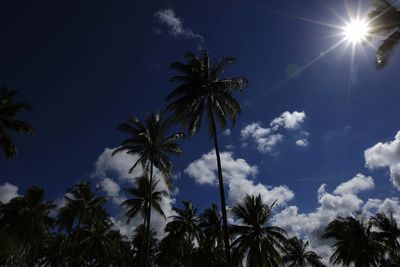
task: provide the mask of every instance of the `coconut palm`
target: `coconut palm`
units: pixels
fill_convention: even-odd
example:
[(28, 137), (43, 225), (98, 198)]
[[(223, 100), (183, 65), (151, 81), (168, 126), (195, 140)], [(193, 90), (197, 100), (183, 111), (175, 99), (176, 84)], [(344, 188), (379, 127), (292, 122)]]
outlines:
[(159, 261), (162, 266), (193, 266), (193, 254), (195, 242), (199, 243), (203, 238), (201, 229), (199, 225), (200, 219), (196, 214), (197, 210), (190, 201), (183, 201), (184, 207), (183, 209), (175, 207), (174, 210), (178, 215), (171, 216), (172, 221), (167, 224), (165, 230), (167, 236), (160, 242), (160, 250)]
[(17, 155), (17, 150), (15, 145), (9, 132), (10, 130), (16, 132), (24, 132), (29, 134), (33, 134), (33, 129), (30, 124), (24, 121), (20, 120), (16, 118), (21, 111), (25, 110), (29, 111), (32, 110), (32, 106), (26, 103), (22, 102), (16, 102), (14, 99), (17, 93), (14, 91), (9, 91), (6, 86), (0, 86), (0, 145), (4, 152), (7, 159), (10, 159)]
[(288, 264), (289, 267), (305, 267), (309, 266), (316, 267), (325, 267), (321, 260), (322, 258), (315, 253), (315, 252), (308, 249), (309, 245), (308, 241), (305, 242), (301, 239), (296, 238), (298, 237), (294, 237), (289, 239), (285, 247), (285, 254), (283, 258), (284, 263)]
[(395, 48), (400, 42), (400, 10), (395, 1), (387, 0), (375, 0), (370, 11), (368, 15), (370, 20), (370, 34), (371, 38), (380, 38), (384, 37), (379, 46), (375, 58), (376, 67), (381, 68), (385, 67), (389, 60)]
[[(140, 224), (142, 225), (137, 226), (134, 232), (134, 234), (132, 238), (132, 241), (134, 256), (135, 261), (141, 264), (146, 255), (146, 248), (147, 248), (146, 244), (147, 240), (146, 235), (146, 227), (144, 224)], [(151, 228), (150, 239), (150, 251), (149, 255), (151, 255), (149, 261), (151, 266), (155, 265), (154, 264), (155, 257), (154, 256), (156, 252), (157, 246), (156, 231), (152, 230)]]
[[(121, 152), (125, 152), (131, 155), (137, 155), (138, 158), (129, 171), (131, 173), (140, 162), (145, 171), (149, 170), (150, 174), (149, 173), (150, 184), (153, 184), (153, 168), (156, 167), (160, 171), (164, 178), (166, 183), (171, 190), (172, 186), (172, 177), (173, 165), (167, 155), (178, 155), (183, 152), (179, 145), (176, 142), (184, 137), (183, 133), (175, 133), (169, 134), (171, 126), (171, 119), (163, 120), (160, 113), (150, 113), (143, 124), (138, 118), (134, 117), (123, 123), (118, 126), (119, 130), (129, 134), (131, 136), (122, 142), (120, 147), (113, 151), (113, 155)], [(149, 206), (147, 214), (147, 230), (148, 240), (150, 237), (150, 227), (151, 209)], [(147, 253), (146, 260), (146, 267), (148, 264), (149, 252)], [(150, 199), (149, 204), (154, 202), (151, 199), (152, 195), (149, 190)]]
[(281, 228), (268, 225), (268, 221), (271, 215), (271, 208), (273, 207), (274, 203), (270, 206), (264, 203), (260, 195), (256, 196), (246, 195), (243, 204), (239, 204), (232, 209), (232, 211), (239, 223), (231, 226), (232, 234), (238, 237), (232, 242), (232, 252), (238, 256), (241, 262), (246, 257), (247, 266), (258, 267), (267, 267), (280, 265), (282, 262), (282, 258), (280, 252), (284, 251), (284, 247), (286, 242), (286, 232)]
[(225, 197), (219, 148), (216, 121), (225, 129), (228, 119), (234, 123), (237, 116), (241, 111), (240, 104), (236, 101), (232, 95), (233, 91), (237, 89), (243, 89), (247, 84), (247, 79), (243, 77), (221, 78), (226, 66), (237, 61), (231, 57), (224, 57), (215, 65), (210, 65), (208, 52), (204, 52), (202, 55), (198, 56), (192, 53), (186, 54), (187, 63), (175, 62), (170, 66), (181, 74), (171, 78), (171, 82), (179, 82), (179, 85), (165, 99), (170, 102), (166, 109), (174, 113), (174, 118), (188, 128), (189, 135), (193, 135), (199, 131), (203, 114), (207, 117), (209, 132), (214, 141), (218, 171), (219, 189), (223, 219), (224, 238), (227, 266), (231, 266), (229, 247), (228, 225), (227, 220)]
[(392, 214), (388, 217), (383, 213), (379, 213), (371, 218), (371, 222), (374, 226), (378, 228), (379, 231), (375, 234), (378, 240), (379, 240), (383, 243), (385, 247), (385, 251), (388, 251), (389, 257), (394, 259), (395, 258), (400, 258), (400, 245), (399, 241), (400, 237), (400, 229), (397, 224), (396, 220), (394, 219)]
[[(127, 208), (126, 215), (128, 222), (139, 214), (143, 217), (144, 221), (144, 225), (146, 225), (146, 220), (150, 199), (152, 200), (151, 207), (155, 210), (166, 219), (165, 214), (160, 205), (162, 197), (166, 197), (170, 194), (165, 190), (156, 191), (156, 188), (159, 182), (160, 181), (152, 181), (152, 185), (150, 185), (150, 180), (145, 176), (141, 176), (136, 179), (136, 187), (130, 188), (126, 190), (126, 191), (135, 198), (128, 199), (121, 203), (121, 205)], [(152, 192), (150, 197), (149, 192)]]
[(194, 254), (194, 261), (193, 259), (194, 266), (225, 266), (224, 248), (224, 244), (222, 222), (222, 215), (218, 210), (217, 205), (213, 203), (210, 208), (204, 210), (200, 217), (199, 225), (203, 233), (202, 237), (196, 250)]
[(323, 239), (333, 238), (335, 242), (332, 246), (335, 250), (333, 254), (331, 255), (330, 260), (333, 264), (341, 264), (347, 266), (353, 263), (355, 267), (361, 267), (378, 266), (381, 258), (384, 252), (384, 245), (380, 243), (375, 234), (371, 231), (372, 223), (365, 223), (352, 217), (338, 217), (327, 225), (322, 236)]
[(42, 254), (46, 242), (50, 237), (49, 231), (55, 221), (50, 217), (50, 213), (55, 206), (51, 201), (44, 201), (44, 189), (32, 185), (27, 191), (25, 195), (11, 199), (8, 203), (0, 206), (0, 232), (2, 247), (7, 255), (5, 266), (12, 266), (16, 265), (25, 266), (35, 266), (43, 255)]

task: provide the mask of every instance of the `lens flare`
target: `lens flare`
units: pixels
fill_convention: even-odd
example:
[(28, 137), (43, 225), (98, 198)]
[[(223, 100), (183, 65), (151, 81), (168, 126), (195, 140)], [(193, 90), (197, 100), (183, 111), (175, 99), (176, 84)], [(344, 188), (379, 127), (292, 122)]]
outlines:
[(368, 35), (369, 29), (368, 24), (366, 21), (362, 20), (353, 20), (344, 27), (343, 32), (346, 39), (354, 44), (362, 43), (362, 42), (366, 41)]

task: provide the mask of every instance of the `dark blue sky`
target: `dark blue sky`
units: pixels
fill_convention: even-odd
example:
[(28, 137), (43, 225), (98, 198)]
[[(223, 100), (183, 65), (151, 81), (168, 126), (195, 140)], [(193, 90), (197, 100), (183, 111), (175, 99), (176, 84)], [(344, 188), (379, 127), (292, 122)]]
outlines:
[[(400, 127), (399, 112), (400, 86), (398, 76), (399, 53), (395, 53), (391, 63), (383, 70), (378, 71), (374, 65), (374, 50), (366, 46), (357, 46), (354, 60), (351, 64), (351, 47), (344, 44), (325, 54), (293, 78), (289, 80), (287, 72), (292, 68), (304, 66), (343, 38), (336, 29), (296, 18), (296, 16), (342, 26), (342, 22), (337, 14), (346, 18), (359, 7), (356, 1), (331, 0), (277, 1), (255, 0), (205, 1), (14, 1), (2, 0), (0, 4), (0, 34), (0, 82), (19, 92), (19, 98), (29, 102), (34, 106), (34, 112), (21, 114), (22, 118), (31, 122), (37, 133), (33, 136), (15, 135), (19, 151), (18, 155), (12, 162), (0, 157), (0, 184), (7, 182), (18, 186), (22, 194), (31, 183), (45, 187), (50, 198), (60, 197), (66, 189), (78, 180), (89, 179), (94, 171), (94, 163), (106, 147), (116, 147), (125, 136), (115, 130), (118, 124), (133, 115), (143, 117), (148, 112), (165, 108), (164, 98), (174, 87), (168, 80), (174, 73), (168, 66), (172, 61), (183, 60), (183, 54), (188, 51), (197, 51), (200, 39), (172, 36), (167, 25), (161, 23), (153, 16), (159, 9), (173, 9), (185, 28), (204, 37), (203, 45), (214, 58), (230, 55), (237, 58), (238, 62), (225, 71), (227, 76), (242, 75), (248, 77), (249, 85), (244, 92), (236, 95), (243, 105), (244, 110), (230, 136), (221, 136), (223, 146), (233, 144), (234, 158), (244, 158), (249, 164), (258, 166), (257, 181), (270, 186), (287, 185), (295, 194), (293, 201), (304, 213), (316, 208), (316, 192), (322, 183), (327, 183), (330, 191), (360, 172), (375, 177), (375, 189), (363, 194), (367, 197), (389, 197), (398, 196), (389, 180), (388, 169), (370, 170), (365, 168), (364, 150), (380, 142), (392, 140)], [(258, 152), (250, 139), (246, 148), (242, 148), (241, 129), (254, 121), (267, 128), (270, 121), (286, 111), (302, 111), (307, 114), (301, 130), (309, 132), (308, 147), (298, 147), (293, 144), (296, 133), (288, 133), (284, 142), (275, 148), (276, 155)], [(218, 199), (217, 188), (199, 185), (182, 171), (192, 162), (212, 150), (212, 145), (205, 130), (201, 134), (182, 142), (186, 154), (173, 160), (182, 176), (175, 182), (180, 190), (177, 199), (191, 199), (203, 207)], [(367, 10), (369, 1), (360, 1), (361, 10)]]

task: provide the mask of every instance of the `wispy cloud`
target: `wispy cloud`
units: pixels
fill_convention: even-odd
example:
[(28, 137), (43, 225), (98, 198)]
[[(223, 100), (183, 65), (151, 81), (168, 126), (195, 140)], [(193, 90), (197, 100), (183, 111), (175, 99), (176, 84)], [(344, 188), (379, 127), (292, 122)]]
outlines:
[[(202, 46), (204, 42), (204, 37), (201, 35), (193, 31), (192, 29), (184, 27), (182, 19), (177, 16), (172, 8), (168, 8), (166, 9), (161, 9), (155, 12), (154, 16), (160, 24), (166, 25), (169, 29), (169, 33), (174, 37), (180, 39), (199, 39), (199, 46)], [(160, 29), (155, 30), (159, 33), (161, 33)]]

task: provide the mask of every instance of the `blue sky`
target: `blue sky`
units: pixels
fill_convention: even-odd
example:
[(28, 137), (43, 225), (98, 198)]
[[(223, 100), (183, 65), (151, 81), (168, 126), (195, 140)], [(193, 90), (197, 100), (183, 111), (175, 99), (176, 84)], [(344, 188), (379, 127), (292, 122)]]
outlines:
[[(352, 61), (352, 47), (346, 42), (327, 53), (328, 49), (342, 39), (341, 31), (314, 21), (340, 26), (359, 10), (362, 15), (368, 10), (369, 1), (320, 0), (288, 1), (241, 0), (227, 1), (26, 1), (1, 1), (0, 31), (2, 35), (0, 46), (0, 82), (19, 92), (19, 98), (31, 102), (35, 111), (21, 115), (37, 130), (35, 136), (15, 135), (19, 151), (18, 155), (12, 162), (0, 157), (0, 185), (7, 183), (17, 186), (20, 195), (32, 184), (42, 185), (51, 199), (61, 198), (66, 189), (79, 180), (90, 179), (94, 185), (100, 183), (104, 177), (95, 176), (100, 166), (95, 164), (107, 148), (115, 148), (125, 136), (116, 130), (117, 125), (132, 115), (143, 117), (147, 112), (163, 109), (166, 104), (163, 99), (175, 86), (167, 80), (175, 73), (168, 67), (171, 62), (183, 60), (184, 52), (206, 48), (215, 60), (222, 56), (235, 56), (239, 61), (225, 71), (227, 76), (242, 75), (249, 79), (249, 87), (236, 95), (243, 106), (243, 113), (229, 135), (220, 134), (222, 151), (227, 151), (226, 158), (239, 166), (237, 159), (258, 171), (238, 171), (255, 186), (259, 183), (270, 190), (283, 185), (293, 193), (276, 212), (295, 206), (305, 217), (323, 205), (316, 195), (322, 184), (326, 184), (325, 193), (334, 191), (336, 187), (361, 173), (366, 176), (352, 181), (361, 181), (361, 185), (350, 193), (367, 204), (369, 199), (390, 200), (397, 206), (399, 192), (389, 178), (396, 179), (397, 163), (400, 159), (395, 135), (400, 128), (398, 115), (400, 92), (397, 65), (400, 55), (397, 50), (387, 68), (378, 71), (374, 64), (374, 48), (357, 45)], [(174, 160), (179, 176), (175, 183), (180, 192), (174, 195), (176, 203), (189, 198), (201, 208), (219, 200), (216, 186), (200, 184), (195, 174), (190, 175), (187, 168), (213, 149), (205, 128), (199, 135), (181, 142), (186, 154)], [(271, 128), (270, 122), (285, 112), (291, 115), (296, 111), (304, 115), (296, 127), (286, 127), (283, 121), (274, 134), (282, 134), (282, 139), (269, 152), (257, 150), (257, 140), (271, 135), (244, 139), (242, 131), (253, 122), (261, 129)], [(127, 186), (108, 164), (106, 176), (122, 187)], [(298, 146), (295, 141), (306, 138), (307, 146)], [(303, 70), (293, 77), (289, 74), (305, 66)], [(364, 157), (364, 152), (372, 147), (369, 158)], [(112, 206), (113, 212), (118, 213), (118, 207)]]

